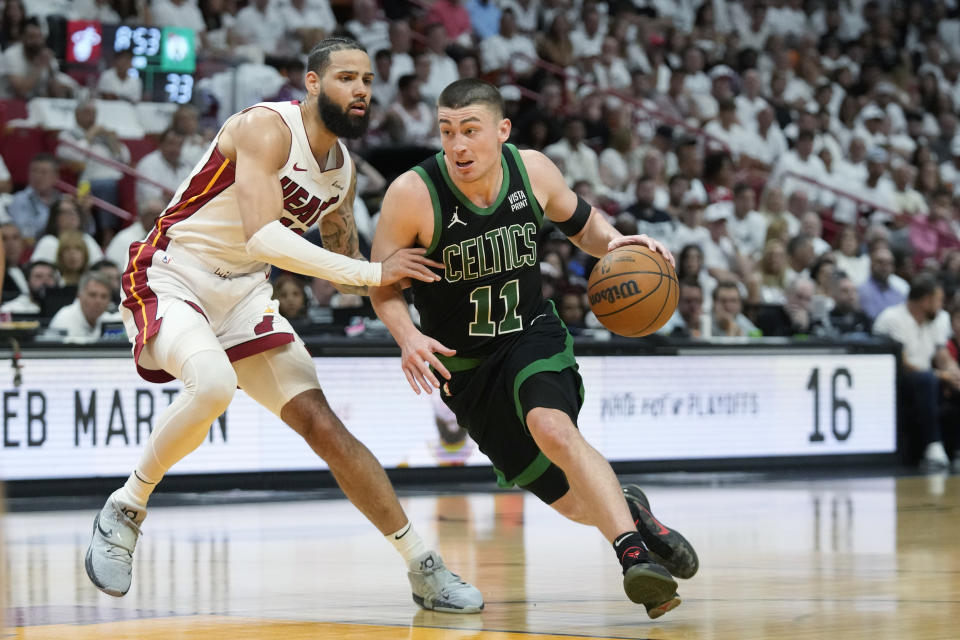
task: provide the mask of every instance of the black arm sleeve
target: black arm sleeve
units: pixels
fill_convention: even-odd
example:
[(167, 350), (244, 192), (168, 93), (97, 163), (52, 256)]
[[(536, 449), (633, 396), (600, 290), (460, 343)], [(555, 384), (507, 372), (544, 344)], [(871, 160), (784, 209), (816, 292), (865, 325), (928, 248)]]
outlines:
[(577, 196), (577, 205), (575, 210), (570, 218), (562, 222), (557, 222), (553, 223), (568, 237), (576, 236), (585, 226), (589, 218), (591, 210), (591, 206), (579, 196)]

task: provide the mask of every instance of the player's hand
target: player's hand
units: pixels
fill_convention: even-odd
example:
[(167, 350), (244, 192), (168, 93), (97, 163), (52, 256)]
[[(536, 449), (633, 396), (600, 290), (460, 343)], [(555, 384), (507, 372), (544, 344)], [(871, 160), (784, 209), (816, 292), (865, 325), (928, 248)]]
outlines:
[(630, 245), (637, 244), (645, 246), (652, 250), (662, 254), (672, 267), (676, 268), (675, 260), (671, 252), (660, 242), (644, 234), (637, 235), (621, 236), (610, 241), (607, 248), (608, 252), (620, 247)]
[(435, 389), (440, 389), (440, 383), (431, 367), (444, 378), (449, 380), (451, 376), (448, 370), (434, 354), (439, 353), (449, 357), (455, 355), (456, 351), (448, 348), (439, 342), (417, 331), (401, 345), (402, 369), (412, 389), (419, 395), (422, 389), (429, 394)]
[(380, 286), (390, 285), (408, 278), (413, 278), (426, 282), (436, 282), (442, 278), (429, 268), (444, 269), (444, 264), (429, 259), (424, 256), (426, 249), (422, 248), (403, 248), (398, 250), (383, 261), (382, 266)]

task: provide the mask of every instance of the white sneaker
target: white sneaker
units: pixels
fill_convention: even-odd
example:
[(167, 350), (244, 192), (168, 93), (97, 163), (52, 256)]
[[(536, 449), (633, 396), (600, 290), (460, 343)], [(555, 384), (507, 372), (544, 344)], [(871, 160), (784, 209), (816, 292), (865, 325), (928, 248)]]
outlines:
[(439, 555), (433, 551), (429, 551), (414, 560), (408, 573), (413, 593), (413, 600), (424, 609), (450, 613), (479, 613), (484, 607), (483, 597), (480, 591), (447, 569)]
[(130, 588), (132, 577), (132, 556), (141, 531), (139, 525), (147, 515), (145, 510), (125, 509), (112, 495), (94, 520), (92, 540), (86, 554), (85, 565), (87, 575), (97, 588), (109, 595), (119, 597), (125, 595)]

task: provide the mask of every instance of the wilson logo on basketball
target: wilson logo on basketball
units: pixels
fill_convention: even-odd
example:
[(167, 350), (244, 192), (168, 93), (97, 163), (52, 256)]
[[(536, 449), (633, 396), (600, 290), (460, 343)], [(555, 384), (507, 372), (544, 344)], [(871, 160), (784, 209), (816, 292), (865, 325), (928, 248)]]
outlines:
[(628, 299), (640, 295), (641, 291), (637, 283), (632, 280), (622, 282), (618, 285), (612, 285), (590, 294), (589, 299), (591, 306), (595, 305), (601, 301), (612, 302), (623, 299)]

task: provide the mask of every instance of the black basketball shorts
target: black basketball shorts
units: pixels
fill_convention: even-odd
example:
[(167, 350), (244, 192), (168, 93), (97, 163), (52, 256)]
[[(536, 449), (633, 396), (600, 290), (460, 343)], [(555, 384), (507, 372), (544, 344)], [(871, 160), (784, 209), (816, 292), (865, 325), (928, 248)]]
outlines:
[[(441, 397), (456, 415), (460, 427), (465, 427), (480, 449), (492, 462), (500, 487), (518, 486), (531, 492), (549, 505), (567, 493), (569, 485), (563, 472), (541, 452), (526, 426), (525, 417), (533, 408), (550, 408), (565, 412), (575, 424), (583, 401), (583, 385), (573, 353), (573, 339), (550, 306), (546, 314), (539, 316), (514, 339), (481, 361), (463, 361), (453, 357), (448, 365), (453, 377), (442, 386)], [(458, 364), (467, 368), (456, 370)]]

